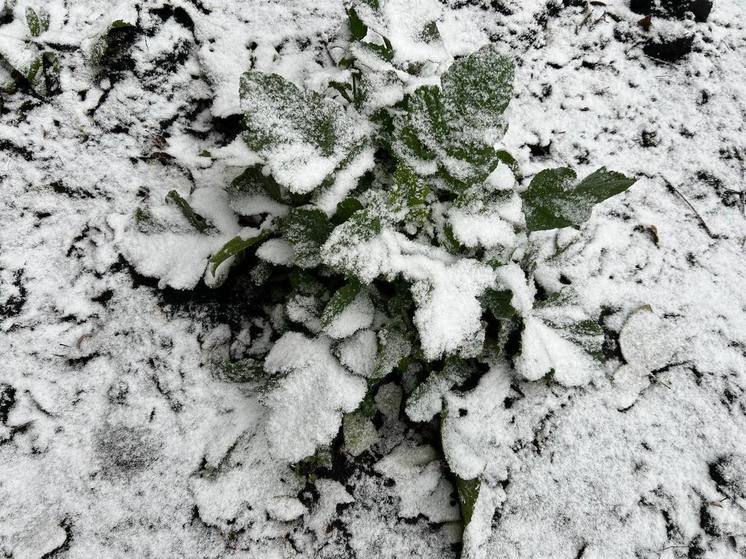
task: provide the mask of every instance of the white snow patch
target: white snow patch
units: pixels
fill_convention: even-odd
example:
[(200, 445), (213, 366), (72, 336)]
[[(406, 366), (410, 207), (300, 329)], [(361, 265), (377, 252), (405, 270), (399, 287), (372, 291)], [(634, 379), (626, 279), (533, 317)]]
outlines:
[(265, 370), (270, 373), (279, 373), (285, 375), (265, 398), (268, 414), (265, 430), (269, 440), (273, 455), (289, 462), (294, 462), (313, 454), (318, 446), (330, 443), (340, 428), (342, 413), (353, 411), (365, 396), (366, 384), (364, 380), (347, 372), (331, 355), (329, 338), (310, 339), (301, 334), (292, 332), (284, 335), (276, 342), (265, 361)]

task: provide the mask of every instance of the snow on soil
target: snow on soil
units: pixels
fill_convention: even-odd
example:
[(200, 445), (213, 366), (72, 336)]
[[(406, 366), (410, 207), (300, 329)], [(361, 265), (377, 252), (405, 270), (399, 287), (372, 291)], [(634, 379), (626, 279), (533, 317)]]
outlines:
[[(20, 49), (26, 38), (20, 20), (27, 6), (47, 6), (51, 29), (37, 39), (60, 54), (62, 93), (46, 102), (25, 94), (3, 95), (0, 116), (0, 550), (6, 557), (455, 557), (460, 537), (450, 482), (430, 443), (401, 419), (402, 394), (395, 385), (382, 385), (375, 399), (380, 437), (373, 452), (331, 466), (332, 476), (309, 485), (272, 452), (263, 393), (215, 365), (236, 346), (262, 337), (262, 325), (241, 314), (240, 285), (190, 295), (159, 288), (142, 275), (173, 273), (168, 283), (180, 287), (195, 284), (213, 247), (192, 246), (172, 233), (147, 244), (126, 245), (121, 223), (144, 204), (157, 206), (171, 189), (193, 196), (202, 211), (232, 234), (240, 230), (222, 204), (222, 186), (252, 159), (235, 140), (239, 77), (249, 66), (311, 83), (324, 38), (344, 21), (342, 2), (175, 0), (168, 9), (159, 1), (122, 2), (5, 0), (16, 17), (2, 16), (0, 47)], [(746, 239), (744, 159), (746, 155), (746, 7), (737, 0), (717, 0), (707, 23), (654, 19), (646, 32), (625, 2), (451, 1), (443, 6), (439, 28), (451, 55), (465, 54), (492, 40), (516, 59), (516, 94), (506, 114), (510, 127), (504, 142), (528, 175), (548, 166), (573, 165), (581, 176), (602, 165), (640, 178), (627, 194), (604, 203), (578, 233), (561, 233), (555, 241), (567, 249), (536, 272), (547, 282), (574, 284), (586, 309), (604, 309), (608, 370), (583, 388), (522, 379), (495, 368), (467, 395), (450, 397), (446, 437), (457, 436), (459, 469), (486, 479), (467, 535), (469, 556), (523, 558), (746, 557)], [(116, 17), (137, 19), (130, 65), (108, 75), (91, 68), (81, 50)], [(692, 34), (691, 52), (675, 62), (658, 61), (644, 54), (647, 42)], [(357, 396), (358, 377), (349, 377), (350, 393), (326, 412), (332, 425)], [(292, 435), (328, 438), (330, 425), (309, 425)], [(409, 2), (395, 2), (404, 34)], [(366, 348), (362, 347), (341, 349), (349, 364)], [(432, 340), (433, 355), (444, 347)]]

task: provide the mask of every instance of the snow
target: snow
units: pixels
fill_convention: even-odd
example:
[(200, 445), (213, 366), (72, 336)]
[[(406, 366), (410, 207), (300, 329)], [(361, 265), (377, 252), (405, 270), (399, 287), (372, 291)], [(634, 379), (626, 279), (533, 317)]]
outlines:
[(511, 190), (514, 186), (516, 182), (515, 176), (509, 166), (504, 163), (500, 162), (497, 166), (487, 178), (486, 183), (496, 190), (500, 191), (507, 190)]
[(505, 363), (501, 363), (483, 376), (477, 389), (463, 395), (451, 393), (446, 396), (445, 408), (447, 415), (443, 425), (443, 447), (447, 462), (452, 471), (461, 478), (467, 480), (483, 477), (487, 483), (496, 483), (506, 478), (507, 468), (512, 459), (510, 449), (516, 440), (511, 428), (505, 428), (509, 421), (509, 412), (503, 409), (503, 402), (510, 394), (510, 376), (506, 371)]
[(369, 329), (363, 329), (341, 341), (336, 348), (335, 353), (339, 359), (340, 363), (356, 374), (367, 378), (372, 375), (374, 368), (375, 360), (378, 349), (378, 344), (375, 332)]
[(457, 522), (461, 518), (458, 509), (450, 499), (451, 488), (444, 478), (441, 465), (434, 448), (427, 446), (412, 447), (403, 443), (375, 465), (376, 471), (394, 480), (397, 494), (401, 500), (400, 507), (400, 515), (406, 518), (414, 518), (421, 514), (427, 517), (433, 522)]
[(257, 256), (266, 261), (273, 264), (287, 266), (291, 266), (294, 260), (294, 252), (292, 244), (283, 239), (269, 239), (262, 244), (256, 251)]
[(367, 328), (372, 324), (375, 310), (369, 296), (365, 290), (361, 290), (355, 298), (338, 314), (333, 318), (329, 324), (324, 327), (324, 332), (331, 337), (335, 339), (347, 338), (359, 330)]
[(474, 248), (481, 246), (485, 248), (494, 248), (499, 246), (512, 247), (517, 240), (511, 224), (501, 219), (497, 213), (473, 213), (459, 209), (451, 209), (449, 216), (449, 221), (452, 226), (454, 236), (464, 246)]
[(310, 339), (301, 334), (289, 332), (277, 341), (265, 360), (265, 371), (284, 375), (266, 398), (268, 412), (266, 430), (273, 454), (278, 459), (295, 462), (313, 454), (317, 447), (330, 442), (339, 430), (343, 412), (353, 412), (365, 395), (365, 381), (345, 371), (331, 355), (329, 340), (324, 338)]
[(554, 329), (546, 325), (537, 317), (531, 316), (526, 319), (522, 339), (521, 352), (516, 359), (516, 369), (526, 380), (537, 380), (551, 372), (556, 380), (565, 386), (574, 386), (587, 384), (599, 369), (592, 358), (579, 347), (567, 340)]
[[(514, 98), (505, 116), (510, 127), (500, 146), (513, 154), (527, 178), (544, 168), (571, 164), (581, 177), (604, 165), (640, 179), (631, 191), (600, 206), (580, 230), (537, 235), (531, 242), (559, 248), (558, 256), (545, 255), (528, 279), (516, 265), (490, 270), (463, 264), (436, 250), (416, 251), (407, 240), (385, 231), (346, 261), (370, 281), (396, 274), (417, 283), (418, 327), (429, 356), (468, 350), (482, 332), (477, 298), (487, 286), (511, 286), (514, 306), (528, 326), (547, 333), (531, 304), (537, 286), (573, 285), (584, 313), (603, 316), (609, 362), (591, 374), (564, 353), (560, 364), (542, 362), (543, 345), (531, 348), (537, 371), (555, 368), (554, 380), (529, 381), (499, 361), (470, 388), (446, 393), (446, 466), (425, 436), (400, 414), (409, 394), (390, 379), (374, 390), (378, 441), (368, 451), (312, 481), (317, 497), (304, 493), (308, 480), (288, 467), (288, 460), (334, 442), (345, 410), (354, 410), (367, 390), (362, 355), (373, 347), (366, 329), (340, 341), (289, 334), (273, 357), (283, 372), (231, 381), (220, 367), (228, 356), (257, 358), (272, 346), (274, 330), (248, 314), (245, 302), (255, 296), (251, 283), (191, 294), (173, 291), (196, 286), (213, 251), (242, 229), (222, 191), (243, 167), (259, 162), (239, 137), (215, 130), (240, 112), (239, 79), (246, 70), (279, 71), (298, 86), (323, 87), (324, 43), (345, 20), (342, 2), (172, 2), (187, 13), (195, 30), (151, 12), (163, 3), (137, 0), (119, 4), (140, 27), (131, 50), (135, 68), (118, 73), (91, 69), (85, 48), (118, 14), (109, 1), (50, 2), (51, 28), (35, 42), (61, 56), (61, 94), (44, 102), (22, 92), (3, 95), (0, 115), (0, 349), (0, 552), (11, 557), (119, 557), (454, 557), (460, 529), (453, 526), (453, 497), (445, 468), (483, 480), (472, 521), (464, 534), (464, 557), (742, 558), (746, 549), (744, 503), (746, 301), (744, 297), (744, 101), (746, 94), (744, 7), (735, 0), (717, 0), (707, 23), (654, 20), (649, 34), (624, 2), (578, 6), (532, 1), (416, 3), (408, 19), (408, 2), (386, 3), (400, 45), (409, 45), (407, 56), (430, 56), (411, 34), (432, 6), (447, 58), (461, 56), (491, 41), (517, 61)], [(690, 32), (694, 35), (692, 52), (673, 64), (655, 61), (641, 51), (648, 38)], [(14, 22), (0, 24), (0, 51), (30, 61), (23, 12), (32, 2), (17, 0)], [(212, 235), (197, 235), (164, 196), (174, 188), (219, 227)], [(135, 227), (133, 215), (145, 206), (165, 221), (163, 230), (145, 237)], [(318, 204), (328, 210), (353, 184), (346, 181)], [(282, 207), (249, 200), (239, 207), (280, 215)], [(260, 250), (262, 258), (287, 259), (287, 248), (276, 244)], [(510, 184), (503, 165), (489, 179), (497, 192)], [(405, 90), (434, 78), (429, 75), (408, 79)], [(379, 92), (397, 100), (400, 85)], [(170, 56), (186, 41), (184, 61)], [(276, 400), (264, 381), (279, 383)], [(541, 343), (564, 344), (548, 333)]]

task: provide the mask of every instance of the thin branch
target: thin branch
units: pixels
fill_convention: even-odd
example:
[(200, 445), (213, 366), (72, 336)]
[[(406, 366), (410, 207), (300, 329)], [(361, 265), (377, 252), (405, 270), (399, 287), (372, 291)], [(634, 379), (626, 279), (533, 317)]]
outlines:
[(712, 239), (716, 239), (719, 237), (713, 233), (705, 221), (700, 214), (686, 197), (674, 186), (669, 181), (664, 178), (664, 182), (665, 182), (668, 189), (676, 193), (689, 207), (698, 219), (700, 223), (707, 233)]

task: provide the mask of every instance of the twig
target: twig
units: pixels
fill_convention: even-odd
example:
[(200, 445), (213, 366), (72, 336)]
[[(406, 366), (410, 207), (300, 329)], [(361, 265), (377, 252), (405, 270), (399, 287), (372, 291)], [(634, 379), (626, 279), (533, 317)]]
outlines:
[(665, 550), (676, 548), (687, 548), (691, 547), (687, 544), (680, 544), (678, 545), (671, 545), (664, 547), (659, 550), (659, 556), (660, 558)]
[(665, 182), (668, 189), (676, 193), (689, 207), (698, 219), (700, 223), (707, 233), (712, 239), (716, 239), (719, 237), (713, 233), (705, 221), (699, 213), (686, 197), (674, 186), (669, 181), (664, 178), (664, 182)]

